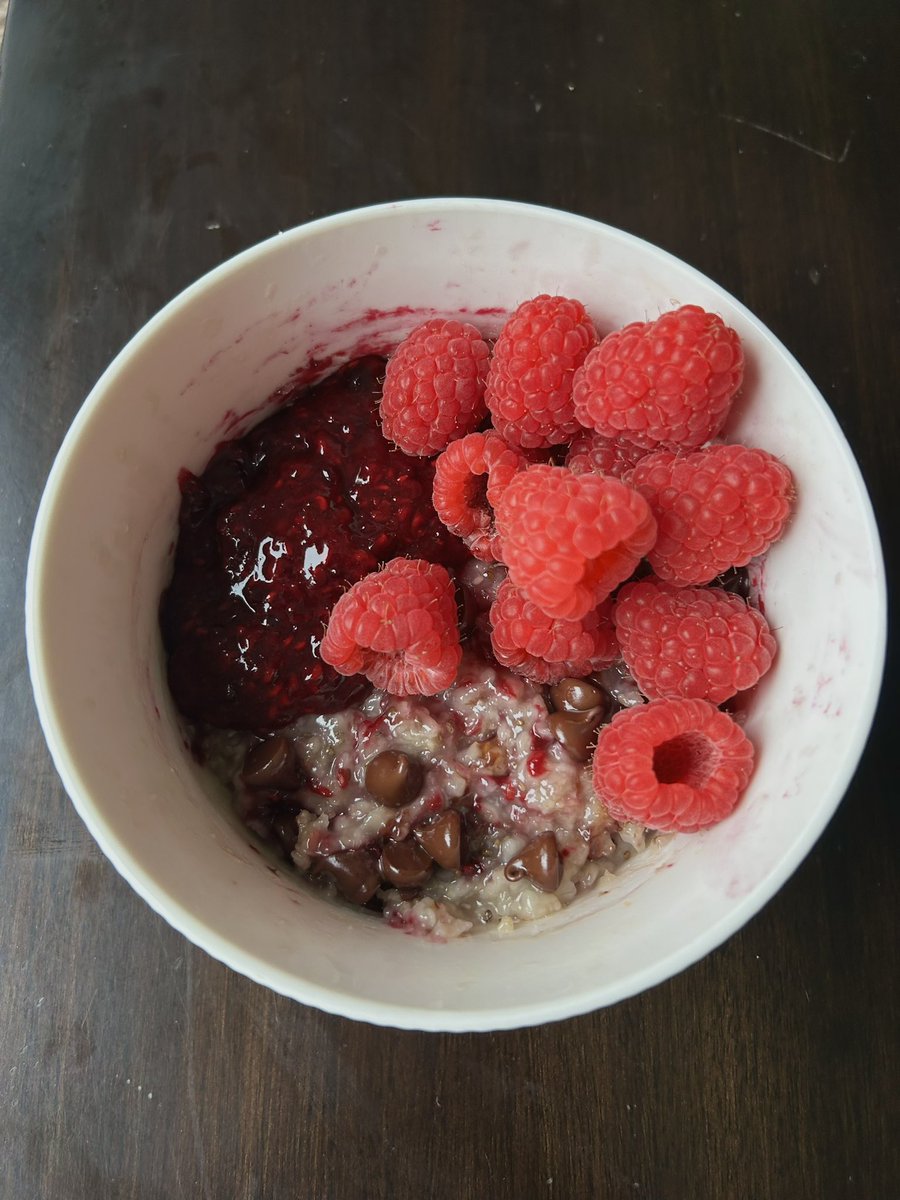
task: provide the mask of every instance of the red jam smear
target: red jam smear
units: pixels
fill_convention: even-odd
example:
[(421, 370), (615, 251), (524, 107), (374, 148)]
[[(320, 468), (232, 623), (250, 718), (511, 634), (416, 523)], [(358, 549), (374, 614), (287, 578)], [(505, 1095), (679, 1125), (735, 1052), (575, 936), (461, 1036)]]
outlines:
[(318, 385), (286, 392), (282, 407), (243, 437), (221, 444), (201, 476), (183, 470), (179, 478), (182, 496), (173, 577), (161, 600), (161, 628), (168, 659), (168, 681), (177, 706), (188, 719), (215, 727), (266, 732), (285, 726), (303, 714), (337, 711), (359, 700), (369, 688), (362, 677), (340, 677), (317, 654), (332, 606), (348, 586), (396, 556), (421, 557), (455, 570), (470, 556), (462, 542), (443, 528), (432, 506), (433, 462), (404, 454), (384, 439), (377, 417), (385, 361), (371, 356), (352, 362)]

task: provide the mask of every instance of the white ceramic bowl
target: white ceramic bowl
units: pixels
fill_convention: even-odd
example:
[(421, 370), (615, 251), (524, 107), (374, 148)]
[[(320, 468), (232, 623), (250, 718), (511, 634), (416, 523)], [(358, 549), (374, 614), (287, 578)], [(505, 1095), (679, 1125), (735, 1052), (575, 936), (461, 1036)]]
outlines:
[[(760, 909), (800, 863), (834, 812), (863, 750), (877, 698), (884, 658), (886, 605), (883, 567), (873, 513), (855, 461), (827, 405), (789, 353), (743, 306), (701, 274), (645, 242), (585, 218), (513, 203), (445, 198), (392, 204), (333, 216), (276, 236), (217, 268), (171, 302), (138, 333), (110, 366), (79, 411), (52, 470), (35, 527), (27, 589), (28, 653), (39, 713), (57, 769), (79, 812), (111, 862), (156, 911), (205, 951), (270, 988), (322, 1009), (381, 1024), (432, 1030), (486, 1030), (537, 1024), (608, 1005), (668, 978), (716, 947)], [(584, 301), (601, 331), (692, 301), (716, 311), (741, 334), (748, 358), (747, 384), (727, 434), (780, 455), (795, 473), (799, 499), (789, 532), (768, 556), (761, 587), (780, 646), (777, 665), (757, 690), (746, 727), (759, 753), (753, 780), (733, 816), (706, 833), (672, 838), (662, 851), (637, 858), (620, 879), (549, 920), (503, 938), (487, 933), (442, 946), (402, 935), (369, 916), (321, 900), (284, 871), (275, 876), (187, 752), (164, 681), (156, 611), (176, 529), (178, 468), (202, 469), (217, 442), (259, 419), (261, 402), (311, 358), (339, 360), (381, 341), (395, 341), (427, 313), (464, 313), (493, 333), (503, 311), (540, 292), (571, 294)]]

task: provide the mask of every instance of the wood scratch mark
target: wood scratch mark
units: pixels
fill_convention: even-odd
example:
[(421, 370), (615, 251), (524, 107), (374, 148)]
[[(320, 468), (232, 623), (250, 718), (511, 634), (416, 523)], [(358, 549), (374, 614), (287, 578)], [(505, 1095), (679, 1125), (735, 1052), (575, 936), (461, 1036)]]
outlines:
[(855, 131), (851, 131), (839, 155), (819, 149), (793, 136), (741, 117), (726, 113), (719, 113), (720, 117), (727, 121), (751, 128), (762, 133), (769, 135), (802, 149), (818, 157), (835, 164), (842, 164), (847, 158)]
[(98, 994), (98, 989), (95, 988), (87, 1004), (82, 1017), (81, 1024), (82, 1029), (86, 1031), (89, 1016)]
[(424, 144), (428, 144), (429, 140), (425, 133), (414, 122), (411, 118), (404, 113), (400, 106), (387, 102), (382, 105), (382, 110), (388, 117), (392, 118), (407, 130), (411, 135)]

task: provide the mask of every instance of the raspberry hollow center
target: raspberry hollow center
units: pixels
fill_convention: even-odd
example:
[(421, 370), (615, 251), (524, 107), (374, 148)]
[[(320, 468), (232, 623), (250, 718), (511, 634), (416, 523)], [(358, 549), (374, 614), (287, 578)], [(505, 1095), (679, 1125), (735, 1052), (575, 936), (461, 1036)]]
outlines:
[(698, 733), (685, 733), (663, 742), (655, 748), (653, 758), (653, 770), (660, 784), (682, 784), (694, 789), (700, 789), (709, 778), (714, 767), (715, 747), (711, 740)]
[(485, 510), (492, 516), (492, 510), (487, 498), (488, 476), (485, 472), (471, 477), (466, 489), (466, 501), (473, 510)]
[(595, 558), (587, 561), (582, 579), (582, 583), (588, 588), (592, 590), (596, 588), (605, 581), (611, 569), (621, 557), (618, 548), (603, 552)]

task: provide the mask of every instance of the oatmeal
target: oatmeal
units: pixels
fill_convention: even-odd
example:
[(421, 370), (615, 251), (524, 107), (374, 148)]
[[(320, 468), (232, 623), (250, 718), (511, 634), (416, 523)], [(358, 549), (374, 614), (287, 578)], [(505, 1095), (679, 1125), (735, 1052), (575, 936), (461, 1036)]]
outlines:
[[(206, 758), (234, 794), (241, 814), (258, 832), (289, 847), (292, 860), (303, 873), (312, 871), (329, 891), (364, 902), (397, 927), (448, 938), (491, 923), (502, 929), (558, 911), (620, 862), (624, 852), (643, 847), (644, 829), (612, 820), (595, 795), (587, 765), (591, 735), (614, 706), (605, 692), (588, 680), (570, 680), (552, 689), (559, 709), (545, 692), (515, 674), (489, 664), (471, 651), (465, 655), (455, 685), (438, 696), (400, 699), (375, 690), (359, 705), (328, 715), (304, 716), (263, 742), (248, 734), (210, 732), (202, 745)], [(567, 743), (559, 734), (568, 719), (578, 732)]]

